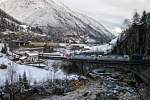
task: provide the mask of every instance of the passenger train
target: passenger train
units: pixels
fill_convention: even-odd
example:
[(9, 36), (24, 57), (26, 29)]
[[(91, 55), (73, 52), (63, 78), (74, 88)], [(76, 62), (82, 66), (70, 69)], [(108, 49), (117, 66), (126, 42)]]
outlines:
[(142, 62), (146, 61), (150, 61), (150, 55), (103, 55), (105, 56), (100, 55), (96, 57), (98, 61), (99, 60), (109, 60), (114, 61), (112, 60), (119, 61), (139, 61), (141, 62), (144, 61)]
[(104, 60), (117, 61), (129, 61), (130, 59), (131, 58), (127, 55), (104, 55), (106, 56), (99, 55), (97, 58), (97, 60)]
[(85, 59), (89, 60), (87, 59), (92, 60), (103, 60), (108, 61), (106, 60), (111, 61), (144, 61), (142, 62), (146, 61), (150, 61), (150, 56), (148, 55), (73, 55), (75, 56), (71, 56), (70, 59)]

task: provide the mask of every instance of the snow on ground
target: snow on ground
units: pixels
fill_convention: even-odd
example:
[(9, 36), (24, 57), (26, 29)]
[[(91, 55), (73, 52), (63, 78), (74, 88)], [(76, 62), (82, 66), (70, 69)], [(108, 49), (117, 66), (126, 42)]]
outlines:
[(118, 35), (118, 37), (114, 39), (109, 43), (112, 45), (116, 45), (117, 41), (119, 37)]
[(106, 53), (111, 51), (113, 47), (116, 43), (118, 38), (113, 39), (111, 42), (110, 42), (107, 44), (100, 45), (92, 46), (89, 47), (90, 50), (83, 51), (86, 52), (106, 52)]
[[(67, 77), (69, 79), (75, 79), (78, 77), (75, 75), (65, 75), (65, 74), (62, 70), (58, 69), (54, 75), (54, 70), (51, 66), (49, 70), (47, 70), (35, 67), (24, 65), (17, 64), (11, 61), (5, 56), (4, 56), (0, 58), (0, 64), (4, 64), (10, 66), (10, 65), (14, 65), (14, 67), (17, 75), (18, 77), (20, 73), (21, 76), (24, 72), (26, 72), (28, 80), (32, 83), (31, 84), (35, 82), (33, 81), (41, 82), (46, 81), (48, 79), (65, 79)], [(0, 69), (0, 85), (4, 85), (5, 82), (8, 77), (8, 73), (9, 69), (8, 71), (9, 68), (5, 69)], [(53, 64), (48, 64), (51, 65)]]
[[(102, 52), (107, 53), (111, 52), (112, 48), (115, 46), (118, 39), (118, 37), (116, 37), (116, 38), (109, 42), (109, 43), (101, 45), (97, 44), (69, 44), (61, 43), (58, 45), (63, 46), (67, 47), (65, 48), (67, 49), (62, 48), (57, 51), (62, 52), (65, 54), (70, 54), (77, 53), (77, 54), (85, 52)], [(68, 49), (72, 46), (75, 46), (84, 47), (85, 50), (72, 50)]]
[(106, 45), (94, 46), (90, 49), (94, 52), (106, 51), (112, 48), (111, 47), (109, 44), (104, 44)]

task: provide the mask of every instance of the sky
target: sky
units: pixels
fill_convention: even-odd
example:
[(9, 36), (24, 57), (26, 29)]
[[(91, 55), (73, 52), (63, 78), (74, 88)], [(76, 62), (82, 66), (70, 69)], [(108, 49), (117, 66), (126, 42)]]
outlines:
[(140, 14), (144, 10), (150, 11), (150, 0), (61, 0), (64, 4), (77, 11), (85, 14), (95, 19), (105, 26), (111, 30), (115, 31), (119, 31), (119, 29), (121, 26), (124, 20), (124, 19), (128, 18), (132, 18), (133, 15), (135, 11), (138, 11)]

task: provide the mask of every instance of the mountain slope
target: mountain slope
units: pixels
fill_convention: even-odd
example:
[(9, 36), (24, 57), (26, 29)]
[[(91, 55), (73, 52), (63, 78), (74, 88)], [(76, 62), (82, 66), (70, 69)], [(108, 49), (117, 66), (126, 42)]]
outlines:
[(35, 27), (36, 28), (32, 27), (31, 27), (27, 25), (26, 24), (19, 21), (14, 18), (1, 9), (0, 10), (0, 32), (8, 30), (16, 32), (18, 31), (25, 32), (34, 32), (41, 33), (41, 30)]
[(16, 20), (12, 17), (10, 16), (2, 10), (0, 8), (0, 31), (4, 31), (8, 30), (15, 31), (20, 31), (18, 30), (22, 27), (20, 26), (22, 23)]
[(51, 0), (4, 0), (0, 2), (0, 8), (1, 8), (5, 11), (11, 15), (15, 18), (16, 18), (20, 21), (25, 22), (30, 25), (35, 27), (36, 25), (46, 33), (52, 36), (53, 39), (57, 41), (63, 42), (67, 41), (76, 42), (94, 42), (103, 43), (108, 42), (115, 37), (114, 36), (111, 32), (110, 32), (102, 25), (100, 24), (96, 21), (91, 18), (79, 13), (73, 11), (64, 5), (63, 4), (59, 4)]

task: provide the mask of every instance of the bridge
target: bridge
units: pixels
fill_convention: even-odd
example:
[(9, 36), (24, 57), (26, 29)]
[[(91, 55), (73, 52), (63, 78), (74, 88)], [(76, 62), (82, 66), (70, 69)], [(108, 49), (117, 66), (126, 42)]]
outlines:
[(130, 61), (116, 60), (107, 60), (97, 59), (93, 57), (88, 58), (90, 57), (88, 56), (84, 56), (84, 58), (82, 57), (77, 57), (71, 56), (73, 57), (58, 56), (51, 56), (47, 55), (39, 54), (39, 59), (43, 59), (56, 60), (60, 60), (74, 62), (90, 63), (94, 63), (105, 64), (109, 64), (113, 65), (114, 64), (129, 65), (139, 65), (150, 66), (150, 62), (148, 61), (132, 61), (128, 60)]
[(55, 56), (49, 56), (39, 55), (39, 58), (42, 59), (58, 60), (67, 61), (74, 63), (75, 63), (79, 64), (85, 72), (89, 73), (87, 72), (89, 71), (84, 70), (87, 68), (85, 68), (87, 64), (98, 64), (100, 66), (112, 67), (128, 71), (130, 71), (137, 75), (138, 76), (148, 84), (150, 85), (150, 62), (148, 61), (129, 61), (131, 60), (127, 61), (111, 60), (101, 60), (97, 59), (90, 57), (92, 58), (89, 58), (85, 56), (85, 58), (75, 57), (66, 57), (60, 56), (62, 57), (58, 56), (57, 57)]

